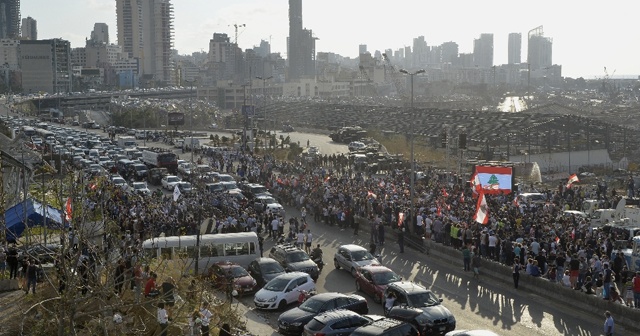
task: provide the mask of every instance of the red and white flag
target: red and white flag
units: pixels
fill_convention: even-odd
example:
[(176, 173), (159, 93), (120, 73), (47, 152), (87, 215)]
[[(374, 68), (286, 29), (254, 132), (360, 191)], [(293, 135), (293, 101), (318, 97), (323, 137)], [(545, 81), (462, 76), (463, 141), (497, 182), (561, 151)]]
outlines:
[(515, 207), (519, 207), (520, 205), (518, 201), (518, 197), (515, 197), (513, 201), (513, 203)]
[(442, 187), (442, 194), (444, 197), (448, 197), (449, 195), (444, 187), (443, 189)]
[(375, 198), (373, 199), (377, 198), (377, 195), (371, 191), (368, 191), (367, 196), (367, 198)]
[(67, 221), (71, 221), (72, 217), (72, 210), (71, 197), (69, 197), (66, 202), (65, 220)]
[(474, 195), (475, 195), (479, 194), (482, 189), (482, 185), (481, 184), (477, 173), (474, 173), (471, 178), (470, 182)]
[(575, 182), (579, 182), (579, 180), (576, 174), (572, 174), (569, 178), (567, 184), (566, 183), (566, 188), (570, 188), (573, 183)]
[(481, 192), (478, 199), (476, 212), (474, 216), (474, 220), (479, 223), (484, 225), (488, 224), (489, 216), (489, 212), (485, 196), (486, 195), (482, 192)]
[(465, 199), (464, 194), (465, 193), (461, 193), (460, 200), (459, 198), (461, 204), (462, 203), (463, 203)]
[(398, 215), (398, 227), (400, 227), (404, 221), (405, 215), (404, 213), (400, 212)]
[(439, 206), (438, 205), (436, 214), (439, 218), (440, 217), (442, 216), (441, 207)]

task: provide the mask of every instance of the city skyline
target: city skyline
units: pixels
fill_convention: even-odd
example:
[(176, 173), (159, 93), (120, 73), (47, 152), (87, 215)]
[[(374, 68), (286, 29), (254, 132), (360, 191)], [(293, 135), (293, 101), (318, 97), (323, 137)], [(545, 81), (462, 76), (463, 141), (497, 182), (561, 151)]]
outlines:
[[(500, 0), (489, 6), (470, 1), (432, 6), (425, 4), (415, 5), (415, 1), (399, 0), (392, 3), (384, 1), (367, 1), (364, 7), (360, 1), (347, 2), (327, 1), (303, 1), (303, 27), (311, 30), (319, 39), (316, 43), (316, 52), (332, 52), (353, 58), (357, 57), (359, 44), (366, 44), (369, 51), (395, 49), (412, 45), (413, 38), (424, 36), (429, 46), (438, 45), (451, 40), (459, 44), (461, 53), (472, 53), (474, 40), (483, 33), (494, 34), (494, 65), (507, 64), (508, 34), (514, 32), (522, 34), (522, 62), (526, 62), (528, 30), (543, 24), (545, 35), (553, 39), (553, 63), (562, 65), (564, 76), (592, 78), (604, 76), (603, 67), (617, 75), (637, 76), (640, 72), (640, 64), (636, 61), (639, 47), (633, 43), (640, 39), (640, 31), (634, 27), (634, 15), (640, 4), (610, 1), (608, 8), (613, 15), (604, 12), (602, 8), (580, 7), (580, 15), (575, 15), (575, 5), (541, 0), (533, 7)], [(243, 50), (259, 44), (261, 39), (271, 41), (271, 52), (279, 52), (286, 58), (286, 39), (289, 33), (288, 0), (222, 0), (214, 2), (204, 0), (172, 1), (175, 9), (175, 47), (181, 55), (198, 51), (208, 51), (208, 43), (214, 32), (227, 33), (233, 40), (235, 36), (233, 24), (247, 24), (237, 32), (239, 45)], [(38, 21), (38, 37), (42, 39), (58, 37), (70, 40), (73, 47), (83, 46), (96, 22), (108, 23), (111, 36), (117, 36), (115, 0), (67, 0), (52, 7), (48, 1), (32, 0), (21, 4), (22, 17), (31, 16)], [(73, 20), (75, 30), (71, 31), (63, 16)], [(509, 10), (499, 11), (500, 6)]]

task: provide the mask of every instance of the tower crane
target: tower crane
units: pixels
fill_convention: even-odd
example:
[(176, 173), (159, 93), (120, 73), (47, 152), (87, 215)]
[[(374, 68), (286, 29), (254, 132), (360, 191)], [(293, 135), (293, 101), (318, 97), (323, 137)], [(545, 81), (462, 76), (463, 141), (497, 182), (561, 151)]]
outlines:
[(375, 84), (371, 79), (367, 72), (367, 70), (363, 67), (365, 66), (360, 65), (359, 68), (363, 78), (364, 79), (367, 81), (370, 91), (370, 93), (372, 97), (377, 95), (377, 91), (375, 85)]
[(235, 37), (234, 42), (237, 46), (238, 42), (238, 28), (242, 27), (246, 27), (246, 24), (240, 24), (234, 23), (233, 25), (229, 25), (229, 26), (233, 26), (235, 31)]
[(383, 53), (382, 55), (386, 63), (387, 69), (389, 70), (388, 74), (391, 78), (396, 88), (397, 92), (397, 94), (403, 98), (407, 98), (406, 91), (401, 79), (399, 78), (400, 74), (393, 64), (391, 62), (387, 54)]

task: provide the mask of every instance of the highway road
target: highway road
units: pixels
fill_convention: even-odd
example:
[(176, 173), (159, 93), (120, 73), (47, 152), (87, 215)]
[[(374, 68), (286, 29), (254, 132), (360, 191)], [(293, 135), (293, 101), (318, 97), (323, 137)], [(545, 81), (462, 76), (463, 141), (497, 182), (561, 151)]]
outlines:
[[(381, 262), (392, 269), (408, 281), (418, 282), (431, 289), (435, 294), (443, 299), (443, 305), (452, 311), (457, 321), (457, 329), (487, 329), (503, 335), (601, 335), (603, 320), (594, 320), (592, 315), (580, 313), (579, 307), (572, 309), (560, 302), (556, 304), (523, 290), (516, 290), (501, 283), (474, 280), (471, 274), (428, 256), (420, 254), (408, 248), (400, 255), (397, 244), (387, 242), (381, 252)], [(344, 231), (318, 223), (311, 223), (310, 227), (315, 236), (315, 242), (321, 244), (323, 249), (325, 266), (316, 284), (317, 292), (330, 292), (355, 293), (355, 281), (348, 271), (334, 269), (333, 256), (340, 245), (354, 243), (367, 247), (369, 234), (361, 232), (361, 236), (353, 236), (351, 231)], [(265, 319), (270, 326), (277, 328), (277, 318), (281, 312), (268, 312), (255, 310), (253, 312)], [(371, 314), (383, 314), (382, 306), (373, 302), (372, 298), (362, 293), (358, 293), (367, 298)], [(254, 307), (252, 296), (240, 298), (240, 302), (249, 307)], [(265, 242), (265, 257), (274, 242), (267, 238)], [(286, 213), (294, 215), (295, 209), (289, 208)]]

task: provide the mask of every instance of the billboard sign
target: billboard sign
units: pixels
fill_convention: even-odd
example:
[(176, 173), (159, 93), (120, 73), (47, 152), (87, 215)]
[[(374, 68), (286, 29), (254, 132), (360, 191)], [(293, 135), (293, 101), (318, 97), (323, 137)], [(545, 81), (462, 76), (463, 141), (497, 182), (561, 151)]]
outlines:
[(242, 109), (243, 116), (253, 117), (255, 114), (255, 106), (253, 105), (244, 105), (243, 104)]
[(168, 125), (171, 126), (177, 126), (184, 125), (185, 123), (185, 118), (184, 113), (176, 112), (170, 112), (172, 113), (168, 113)]

